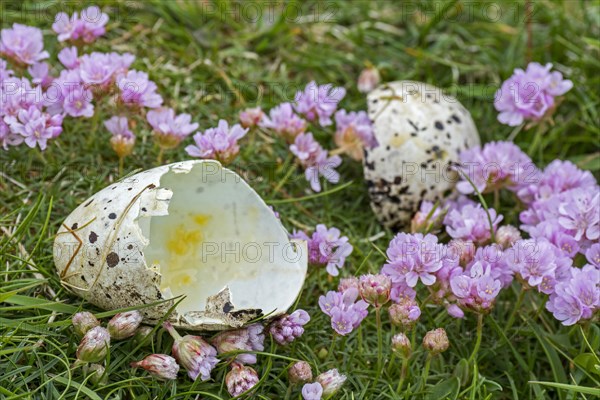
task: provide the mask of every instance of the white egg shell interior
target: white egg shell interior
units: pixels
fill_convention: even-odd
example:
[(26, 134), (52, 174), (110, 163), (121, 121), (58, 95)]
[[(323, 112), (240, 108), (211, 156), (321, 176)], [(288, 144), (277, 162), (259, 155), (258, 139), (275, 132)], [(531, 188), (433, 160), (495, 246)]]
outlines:
[[(272, 211), (241, 177), (214, 161), (186, 161), (145, 171), (105, 188), (87, 200), (67, 218), (56, 237), (54, 251), (55, 263), (63, 285), (98, 306), (107, 309), (126, 307), (185, 296), (169, 319), (176, 325), (196, 330), (233, 328), (262, 315), (277, 315), (286, 311), (294, 302), (302, 287), (307, 267), (306, 243), (289, 240), (287, 233)], [(159, 320), (174, 304), (171, 300), (160, 305), (142, 310), (149, 321)], [(83, 245), (76, 250), (80, 239)]]
[(363, 162), (365, 176), (371, 200), (371, 206), (381, 223), (397, 231), (408, 226), (412, 217), (417, 210), (422, 200), (435, 201), (441, 199), (448, 190), (453, 188), (458, 178), (451, 165), (459, 161), (459, 154), (462, 150), (480, 144), (479, 134), (469, 112), (454, 98), (444, 93), (441, 89), (421, 82), (409, 81), (397, 81), (382, 85), (367, 95), (368, 113), (372, 122), (378, 146), (366, 150)]

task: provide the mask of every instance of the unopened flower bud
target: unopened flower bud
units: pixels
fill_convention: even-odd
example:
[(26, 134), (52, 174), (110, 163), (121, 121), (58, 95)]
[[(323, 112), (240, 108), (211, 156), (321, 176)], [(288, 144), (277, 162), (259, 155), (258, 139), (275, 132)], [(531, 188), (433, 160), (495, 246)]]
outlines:
[(376, 307), (380, 307), (389, 301), (391, 289), (391, 278), (382, 274), (375, 275), (369, 274), (361, 276), (359, 283), (359, 289), (360, 295), (364, 301)]
[(144, 325), (138, 328), (133, 338), (133, 340), (135, 344), (139, 344), (143, 342), (146, 346), (147, 345), (151, 344), (154, 334), (153, 331), (154, 331), (152, 327)]
[(91, 329), (95, 327), (100, 326), (100, 322), (92, 313), (88, 312), (80, 312), (73, 315), (72, 320), (73, 327), (75, 332), (81, 337), (82, 337)]
[(181, 337), (175, 329), (169, 322), (165, 322), (163, 326), (174, 339), (174, 343), (172, 347), (172, 352), (177, 361), (188, 371), (188, 375), (192, 380), (196, 380), (200, 376), (203, 381), (210, 379), (210, 373), (214, 367), (218, 362), (216, 349), (199, 336), (188, 335)]
[(433, 355), (441, 353), (447, 350), (449, 346), (449, 341), (446, 332), (443, 328), (439, 328), (434, 330), (427, 332), (423, 340), (423, 347)]
[(139, 311), (135, 310), (116, 314), (108, 323), (107, 327), (112, 339), (117, 340), (128, 338), (134, 335), (141, 323), (143, 318)]
[(515, 227), (511, 225), (504, 225), (499, 227), (495, 234), (496, 242), (505, 249), (512, 246), (515, 242), (521, 239), (521, 234), (519, 230)]
[(238, 354), (235, 360), (240, 363), (245, 364), (255, 364), (257, 361), (257, 355), (250, 352), (256, 351), (264, 351), (264, 327), (260, 324), (256, 323), (245, 328), (221, 332), (214, 337), (211, 342), (216, 348), (218, 354), (233, 352), (243, 350), (248, 351), (249, 353)]
[(303, 383), (311, 381), (313, 377), (312, 370), (310, 364), (304, 361), (296, 361), (288, 370), (288, 376), (290, 383), (294, 384)]
[(371, 66), (364, 69), (361, 73), (358, 79), (358, 83), (357, 84), (359, 92), (364, 93), (372, 92), (379, 83), (381, 78), (378, 70), (375, 66)]
[(241, 122), (242, 127), (247, 128), (253, 127), (258, 125), (261, 121), (264, 115), (263, 111), (259, 106), (254, 108), (248, 108), (243, 111), (239, 114), (240, 124)]
[(323, 395), (327, 396), (331, 395), (335, 393), (342, 387), (345, 382), (347, 378), (345, 375), (339, 373), (338, 369), (331, 369), (317, 376), (316, 381), (322, 385), (323, 391)]
[(308, 383), (303, 386), (302, 391), (302, 396), (304, 400), (321, 400), (323, 393), (323, 388), (320, 383), (316, 382), (312, 383)]
[(105, 373), (105, 367), (99, 364), (86, 364), (84, 367), (84, 373), (89, 376), (89, 380), (94, 384), (98, 385), (98, 384), (102, 385), (107, 383), (109, 377)]
[(437, 204), (427, 201), (422, 201), (418, 212), (413, 217), (411, 221), (411, 233), (433, 233), (438, 231), (442, 226), (443, 220), (446, 213), (445, 209)]
[(304, 332), (303, 326), (310, 321), (310, 316), (306, 311), (299, 309), (289, 315), (285, 315), (274, 320), (271, 325), (269, 331), (275, 341), (281, 345), (285, 345), (300, 337)]
[(107, 329), (98, 326), (89, 330), (84, 336), (77, 349), (76, 356), (79, 362), (100, 362), (106, 357), (110, 344), (110, 335)]
[(403, 356), (406, 358), (410, 357), (412, 347), (409, 339), (404, 333), (400, 333), (392, 336), (392, 350)]
[(353, 288), (357, 290), (358, 292), (359, 288), (359, 279), (355, 277), (348, 277), (350, 278), (345, 278), (341, 279), (338, 286), (338, 290), (340, 293), (344, 293), (347, 289)]
[(253, 368), (234, 362), (232, 365), (232, 369), (226, 376), (225, 381), (229, 394), (234, 397), (238, 396), (250, 390), (258, 383), (259, 379), (257, 372)]
[(160, 379), (177, 379), (177, 374), (180, 368), (175, 359), (169, 355), (163, 354), (151, 354), (142, 360), (137, 362), (133, 362), (129, 365), (134, 368), (142, 368), (154, 376)]
[(405, 297), (401, 297), (398, 303), (391, 305), (388, 310), (391, 323), (404, 329), (410, 329), (419, 318), (421, 314), (421, 311), (415, 300)]
[(451, 304), (447, 306), (447, 311), (449, 315), (455, 318), (461, 319), (464, 318), (464, 312), (458, 305), (454, 304)]

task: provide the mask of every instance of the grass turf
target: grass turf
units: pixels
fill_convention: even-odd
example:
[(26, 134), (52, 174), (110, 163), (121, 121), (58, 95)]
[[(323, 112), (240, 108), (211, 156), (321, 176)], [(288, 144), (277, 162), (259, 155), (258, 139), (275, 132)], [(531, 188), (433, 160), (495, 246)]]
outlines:
[[(518, 67), (524, 67), (528, 61), (551, 62), (574, 83), (532, 158), (541, 167), (556, 158), (568, 159), (597, 174), (600, 169), (598, 108), (600, 88), (600, 3), (593, 1), (535, 2), (531, 16), (532, 46), (527, 46), (526, 9), (523, 2), (336, 1), (289, 3), (246, 3), (175, 1), (102, 2), (111, 19), (107, 36), (93, 45), (93, 50), (131, 52), (138, 56), (133, 68), (148, 71), (169, 106), (192, 115), (203, 129), (215, 125), (220, 117), (234, 122), (240, 109), (257, 104), (267, 108), (292, 97), (295, 91), (311, 80), (336, 83), (349, 89), (341, 107), (353, 110), (366, 109), (364, 97), (356, 91), (355, 80), (367, 61), (379, 67), (384, 81), (411, 79), (431, 83), (455, 95), (471, 112), (484, 142), (505, 139), (516, 132), (515, 142), (527, 152), (536, 131), (515, 132), (497, 122), (493, 102), (494, 89)], [(101, 123), (116, 110), (98, 109), (92, 120), (68, 119), (63, 135), (43, 153), (22, 147), (0, 152), (0, 253), (1, 277), (0, 302), (0, 398), (72, 399), (77, 398), (163, 399), (228, 398), (223, 381), (228, 369), (221, 363), (210, 382), (159, 382), (127, 364), (152, 352), (167, 352), (171, 341), (161, 329), (151, 348), (142, 348), (127, 340), (111, 346), (107, 386), (95, 388), (78, 370), (70, 370), (78, 341), (69, 327), (71, 315), (79, 309), (102, 312), (64, 291), (55, 275), (51, 252), (54, 235), (65, 216), (83, 200), (119, 177), (117, 161)], [(452, 320), (440, 309), (426, 308), (415, 333), (418, 342), (427, 330), (445, 326), (451, 342), (450, 350), (432, 361), (427, 388), (419, 387), (426, 354), (418, 349), (411, 362), (409, 398), (454, 398), (593, 398), (592, 388), (585, 394), (532, 382), (542, 381), (578, 387), (599, 387), (591, 350), (600, 348), (600, 331), (597, 326), (563, 327), (544, 310), (542, 297), (528, 292), (509, 330), (504, 325), (516, 306), (518, 286), (503, 292), (492, 314), (486, 317), (483, 337), (475, 368), (464, 365), (474, 345), (476, 318), (471, 314), (463, 321)], [(384, 261), (383, 251), (394, 234), (380, 227), (370, 210), (360, 164), (346, 160), (341, 168), (343, 190), (327, 187), (325, 196), (290, 201), (308, 195), (301, 172), (288, 174), (292, 159), (284, 144), (249, 135), (235, 166), (264, 198), (272, 201), (287, 227), (301, 229), (321, 223), (338, 226), (356, 248), (343, 271), (343, 276), (377, 271)], [(311, 270), (298, 304), (313, 316), (302, 339), (286, 347), (268, 347), (256, 368), (262, 379), (252, 398), (265, 399), (299, 398), (298, 387), (289, 392), (285, 370), (292, 359), (302, 359), (311, 363), (316, 373), (336, 367), (349, 376), (339, 399), (394, 399), (401, 363), (388, 357), (380, 378), (375, 370), (377, 341), (374, 315), (369, 316), (358, 331), (333, 343), (328, 319), (317, 309), (316, 297), (337, 285), (320, 270)], [(55, 11), (83, 8), (85, 4), (3, 0), (2, 5), (2, 28), (17, 22), (44, 28), (46, 48), (54, 57), (60, 45), (49, 31)], [(134, 155), (126, 160), (124, 174), (156, 165), (157, 149), (153, 147), (147, 127), (142, 129)], [(187, 159), (182, 148), (165, 154), (165, 162)], [(518, 223), (515, 207), (500, 208), (509, 222)], [(333, 146), (329, 133), (316, 131), (322, 144)], [(383, 342), (388, 344), (393, 330), (385, 329)], [(256, 10), (261, 10), (261, 19), (253, 23)]]

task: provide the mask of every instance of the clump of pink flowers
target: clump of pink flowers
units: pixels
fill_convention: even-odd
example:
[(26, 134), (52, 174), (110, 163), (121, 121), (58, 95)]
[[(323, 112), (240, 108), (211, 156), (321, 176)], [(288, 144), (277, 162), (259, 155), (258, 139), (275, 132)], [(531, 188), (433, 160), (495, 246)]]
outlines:
[[(262, 119), (257, 125), (262, 129), (284, 139), (289, 145), (289, 150), (296, 158), (297, 164), (303, 168), (305, 173), (305, 178), (310, 184), (312, 191), (321, 192), (321, 178), (336, 185), (340, 180), (340, 173), (335, 169), (341, 165), (342, 159), (338, 154), (346, 154), (351, 158), (357, 161), (362, 160), (364, 149), (378, 146), (374, 135), (371, 122), (364, 111), (354, 112), (349, 112), (345, 110), (338, 110), (338, 105), (346, 93), (345, 89), (328, 84), (320, 85), (313, 81), (304, 88), (296, 93), (293, 102), (284, 102), (274, 107), (267, 113), (254, 109), (248, 109), (240, 114), (241, 121), (248, 126), (253, 126), (258, 115), (263, 114)], [(335, 118), (336, 128), (333, 135), (333, 140), (338, 147), (332, 150), (328, 150), (320, 144), (308, 128), (313, 127), (319, 129), (326, 128), (333, 124)]]
[[(539, 170), (524, 153), (511, 143), (496, 142), (474, 148), (461, 153), (461, 166), (470, 180), (463, 177), (457, 188), (460, 192), (472, 194), (506, 190), (514, 194), (526, 208), (520, 213), (521, 229), (530, 237), (523, 240), (521, 230), (511, 225), (501, 225), (504, 218), (493, 209), (462, 196), (442, 202), (434, 209), (431, 203), (425, 203), (413, 220), (413, 231), (438, 232), (443, 226), (451, 241), (442, 243), (434, 233), (400, 233), (391, 241), (387, 251), (387, 261), (381, 271), (392, 279), (392, 299), (399, 304), (415, 301), (420, 281), (430, 294), (431, 301), (445, 307), (450, 316), (464, 318), (466, 310), (484, 315), (492, 309), (498, 296), (515, 279), (523, 285), (523, 290), (532, 289), (550, 297), (545, 307), (566, 325), (593, 318), (600, 308), (598, 301), (598, 263), (600, 259), (600, 187), (590, 172), (583, 171), (568, 161), (555, 160), (543, 170)], [(393, 306), (390, 315), (402, 325), (410, 326), (409, 310)], [(585, 255), (588, 264), (576, 266), (577, 254)], [(524, 178), (535, 177), (531, 182)]]
[(558, 98), (566, 93), (574, 86), (570, 80), (563, 79), (563, 75), (557, 71), (551, 71), (552, 64), (542, 65), (536, 62), (531, 62), (525, 70), (518, 68), (510, 78), (503, 82), (500, 88), (496, 93), (494, 105), (499, 114), (498, 119), (501, 123), (511, 126), (517, 126), (527, 120), (536, 122), (550, 116), (558, 103)]

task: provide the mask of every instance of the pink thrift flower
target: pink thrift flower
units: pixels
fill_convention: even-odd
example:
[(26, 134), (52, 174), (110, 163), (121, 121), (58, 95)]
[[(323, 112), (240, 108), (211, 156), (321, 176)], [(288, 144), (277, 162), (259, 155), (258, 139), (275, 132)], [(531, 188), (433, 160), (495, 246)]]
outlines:
[(320, 177), (324, 177), (328, 181), (332, 183), (338, 183), (340, 178), (339, 173), (335, 170), (341, 163), (341, 159), (338, 155), (328, 156), (328, 152), (322, 148), (320, 144), (314, 140), (312, 133), (301, 133), (295, 139), (294, 143), (290, 146), (290, 150), (297, 158), (299, 163), (305, 170), (305, 179), (310, 182), (312, 190), (319, 193), (321, 189)]
[(78, 42), (91, 43), (106, 32), (105, 26), (109, 19), (108, 15), (102, 12), (98, 6), (91, 6), (83, 10), (79, 14), (76, 12), (69, 17), (65, 12), (58, 13), (55, 17), (55, 21), (52, 26), (54, 32), (58, 34), (58, 38), (59, 42), (69, 41)]
[(191, 116), (187, 114), (176, 115), (174, 110), (170, 108), (162, 108), (149, 111), (146, 116), (148, 122), (152, 126), (155, 139), (162, 148), (167, 149), (171, 149), (177, 147), (181, 142), (198, 128), (199, 123), (191, 123)]
[(294, 113), (291, 103), (283, 103), (269, 111), (269, 116), (265, 115), (259, 125), (261, 128), (273, 130), (284, 138), (285, 138), (288, 143), (292, 143), (297, 136), (306, 130), (306, 121), (304, 120)]
[(496, 93), (494, 105), (499, 112), (498, 119), (501, 123), (511, 126), (520, 125), (525, 120), (538, 121), (553, 110), (556, 103), (555, 97), (563, 95), (573, 87), (573, 83), (569, 80), (564, 80), (561, 73), (556, 71), (550, 72), (552, 64), (543, 65), (533, 62), (528, 65), (526, 70), (515, 69), (513, 75), (503, 83), (501, 87)]
[(263, 120), (264, 114), (260, 107), (253, 108), (248, 108), (241, 112), (240, 112), (239, 116), (240, 122), (243, 128), (248, 128), (256, 126)]
[(310, 121), (318, 121), (321, 126), (327, 126), (332, 124), (331, 117), (337, 109), (337, 106), (346, 93), (344, 88), (333, 87), (332, 83), (319, 86), (313, 81), (308, 84), (304, 90), (296, 93), (294, 106), (297, 112), (304, 115)]
[(37, 28), (15, 23), (12, 28), (0, 30), (0, 53), (12, 59), (16, 62), (23, 65), (32, 65), (49, 57), (49, 53), (43, 50), (44, 45), (43, 40), (42, 31)]
[(58, 137), (62, 131), (62, 115), (58, 115), (52, 116), (39, 110), (36, 106), (32, 106), (27, 109), (20, 110), (17, 118), (11, 118), (9, 124), (11, 131), (22, 136), (25, 143), (28, 147), (33, 148), (39, 146), (42, 151), (46, 149), (48, 140)]
[(217, 127), (208, 129), (203, 134), (199, 133), (194, 136), (195, 145), (186, 146), (186, 151), (190, 156), (202, 158), (215, 159), (225, 164), (230, 163), (236, 157), (239, 152), (238, 141), (247, 134), (248, 129), (244, 129), (238, 124), (234, 125), (230, 128), (226, 120), (220, 120)]
[(125, 75), (120, 77), (117, 81), (118, 86), (121, 91), (121, 101), (128, 106), (152, 108), (158, 108), (163, 102), (162, 98), (157, 92), (157, 86), (153, 81), (149, 80), (148, 75), (144, 72), (134, 70), (130, 70)]
[(335, 113), (336, 131), (334, 139), (339, 150), (347, 154), (355, 160), (360, 161), (363, 159), (364, 149), (369, 149), (377, 146), (377, 142), (374, 136), (372, 125), (367, 113), (363, 111), (355, 112), (348, 112), (342, 109)]
[(50, 75), (49, 68), (49, 64), (45, 62), (41, 62), (33, 65), (28, 68), (28, 71), (32, 78), (32, 83), (36, 85), (40, 85), (44, 88), (47, 88), (52, 82), (54, 78)]
[(319, 305), (322, 311), (327, 315), (331, 317), (331, 326), (339, 335), (347, 335), (359, 326), (362, 321), (368, 314), (368, 303), (362, 300), (357, 300), (359, 294), (358, 290), (352, 288), (342, 293), (330, 291), (325, 295), (319, 297)]

